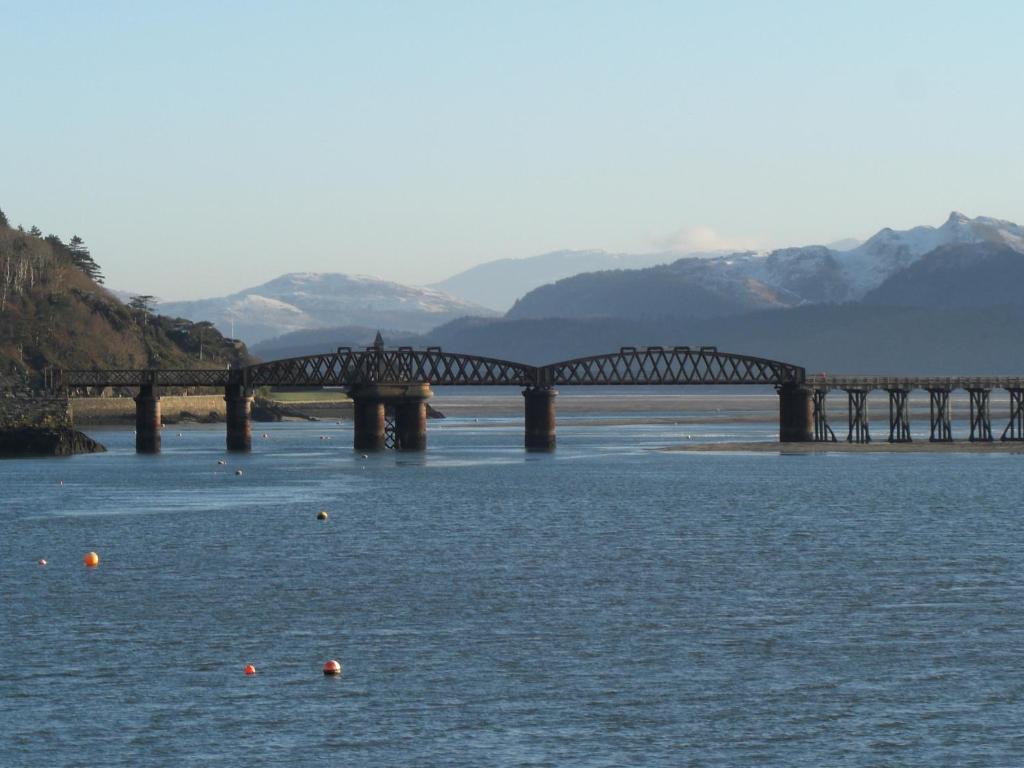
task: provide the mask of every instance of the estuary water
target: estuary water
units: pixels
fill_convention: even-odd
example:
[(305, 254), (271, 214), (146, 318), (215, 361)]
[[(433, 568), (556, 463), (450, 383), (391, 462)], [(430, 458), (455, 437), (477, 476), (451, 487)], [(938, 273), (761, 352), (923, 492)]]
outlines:
[[(162, 456), (135, 456), (130, 429), (90, 430), (111, 452), (68, 459), (0, 461), (0, 766), (833, 766), (1015, 766), (1024, 764), (1024, 530), (1021, 513), (1022, 456), (993, 454), (816, 455), (667, 453), (651, 449), (686, 440), (771, 440), (773, 425), (573, 426), (572, 418), (559, 421), (559, 449), (552, 455), (524, 454), (520, 419), (432, 420), (426, 454), (353, 454), (349, 424), (257, 424), (253, 454), (225, 456), (223, 426), (166, 428)], [(343, 663), (341, 679), (320, 674), (328, 658)], [(103, 558), (97, 569), (83, 568), (82, 555), (93, 549)]]

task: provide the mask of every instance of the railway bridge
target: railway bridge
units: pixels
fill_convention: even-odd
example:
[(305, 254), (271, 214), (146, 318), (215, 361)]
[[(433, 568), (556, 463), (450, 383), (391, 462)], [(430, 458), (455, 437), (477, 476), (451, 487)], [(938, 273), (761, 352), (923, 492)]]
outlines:
[(436, 346), (420, 350), (409, 347), (385, 348), (379, 333), (374, 345), (361, 350), (342, 347), (331, 353), (272, 361), (231, 369), (126, 369), (57, 370), (50, 385), (68, 392), (110, 387), (136, 389), (136, 451), (143, 453), (160, 452), (160, 387), (221, 387), (225, 394), (228, 451), (251, 450), (251, 411), (254, 390), (260, 386), (344, 388), (353, 401), (354, 449), (366, 451), (388, 448), (415, 451), (427, 448), (427, 404), (433, 386), (515, 386), (523, 388), (526, 450), (552, 451), (556, 443), (556, 397), (560, 386), (696, 385), (758, 385), (775, 387), (779, 400), (779, 442), (835, 441), (825, 408), (827, 395), (834, 390), (846, 391), (849, 400), (848, 441), (870, 442), (867, 394), (883, 388), (890, 395), (889, 440), (899, 442), (910, 440), (908, 394), (913, 389), (926, 389), (931, 394), (931, 440), (951, 441), (949, 396), (952, 389), (967, 389), (971, 398), (971, 440), (992, 440), (989, 395), (993, 388), (1006, 388), (1011, 395), (1011, 417), (1002, 439), (1024, 440), (1024, 378), (952, 378), (940, 379), (807, 376), (803, 367), (770, 359), (723, 352), (712, 346), (624, 347), (610, 354), (572, 359), (540, 366), (481, 356), (447, 352)]

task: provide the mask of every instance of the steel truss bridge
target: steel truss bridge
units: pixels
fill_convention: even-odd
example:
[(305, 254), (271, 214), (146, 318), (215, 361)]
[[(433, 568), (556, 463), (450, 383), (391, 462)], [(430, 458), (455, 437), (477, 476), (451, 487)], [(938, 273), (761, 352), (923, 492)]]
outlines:
[(434, 386), (516, 386), (536, 388), (576, 385), (779, 385), (802, 382), (806, 374), (802, 367), (762, 358), (720, 352), (714, 347), (622, 347), (617, 353), (573, 359), (538, 367), (489, 357), (446, 352), (437, 346), (418, 351), (409, 347), (386, 349), (377, 346), (357, 351), (343, 347), (332, 353), (278, 360), (236, 369), (67, 370), (58, 372), (53, 386), (67, 388), (166, 386), (171, 387), (222, 387), (237, 383), (249, 388), (264, 386), (291, 387), (349, 387), (358, 385), (419, 383)]
[(554, 444), (556, 386), (705, 385), (761, 385), (774, 387), (780, 395), (780, 441), (836, 441), (825, 404), (828, 393), (840, 390), (847, 394), (847, 442), (871, 442), (867, 397), (873, 390), (889, 393), (889, 442), (910, 442), (909, 393), (915, 389), (929, 392), (930, 441), (952, 442), (950, 393), (964, 389), (970, 398), (970, 441), (991, 441), (990, 392), (1004, 388), (1010, 395), (1010, 419), (1000, 438), (1004, 440), (1024, 440), (1024, 377), (889, 377), (808, 375), (803, 367), (771, 359), (723, 352), (713, 346), (623, 347), (611, 354), (577, 358), (539, 366), (483, 356), (448, 352), (438, 347), (386, 349), (379, 335), (375, 345), (359, 350), (342, 347), (331, 353), (271, 361), (238, 368), (56, 370), (49, 378), (50, 387), (60, 391), (79, 391), (103, 388), (136, 388), (138, 450), (159, 450), (159, 387), (223, 387), (227, 404), (228, 448), (246, 451), (251, 443), (249, 411), (252, 391), (259, 387), (345, 387), (354, 401), (355, 447), (374, 448), (386, 445), (416, 450), (426, 445), (425, 403), (432, 386), (515, 386), (524, 388), (527, 448), (550, 449)]

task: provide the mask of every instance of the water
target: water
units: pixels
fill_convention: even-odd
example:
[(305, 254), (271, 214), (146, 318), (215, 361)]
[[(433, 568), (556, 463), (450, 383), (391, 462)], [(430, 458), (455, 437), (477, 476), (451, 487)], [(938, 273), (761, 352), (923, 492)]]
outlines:
[[(0, 461), (0, 765), (454, 766), (1012, 766), (1024, 762), (1024, 538), (1018, 486), (1023, 457), (1008, 455), (814, 455), (661, 453), (649, 448), (686, 439), (770, 439), (772, 425), (561, 427), (555, 455), (523, 454), (520, 424), (513, 420), (432, 422), (426, 455), (353, 455), (348, 427), (313, 424), (257, 426), (271, 436), (221, 467), (222, 427), (167, 428), (162, 457), (135, 457), (129, 430), (95, 431), (112, 452), (63, 460)], [(331, 657), (345, 665), (342, 679), (324, 678), (319, 669)], [(101, 567), (88, 571), (80, 560), (89, 549), (101, 553)], [(247, 662), (259, 668), (254, 679), (242, 675)]]

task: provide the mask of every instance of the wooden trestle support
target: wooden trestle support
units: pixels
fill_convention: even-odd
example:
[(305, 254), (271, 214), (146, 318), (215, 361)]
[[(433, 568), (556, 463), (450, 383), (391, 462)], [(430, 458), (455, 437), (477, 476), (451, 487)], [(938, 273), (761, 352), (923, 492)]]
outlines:
[(952, 438), (950, 407), (950, 388), (929, 388), (930, 433), (929, 442), (952, 442)]
[(1009, 405), (1009, 421), (1001, 436), (1001, 441), (1020, 441), (1024, 440), (1024, 389), (1009, 389), (1010, 402)]
[(848, 428), (847, 443), (871, 443), (869, 428), (867, 401), (868, 389), (847, 389), (848, 399)]
[(814, 442), (837, 442), (836, 436), (828, 422), (826, 402), (827, 393), (827, 389), (815, 389), (813, 392), (813, 410)]
[(902, 388), (887, 389), (889, 397), (889, 432), (888, 443), (902, 443), (911, 442), (909, 407), (908, 403), (910, 390)]
[(971, 388), (967, 390), (970, 398), (970, 432), (969, 441), (974, 442), (991, 442), (993, 439), (991, 426), (990, 407), (990, 389), (984, 388)]

